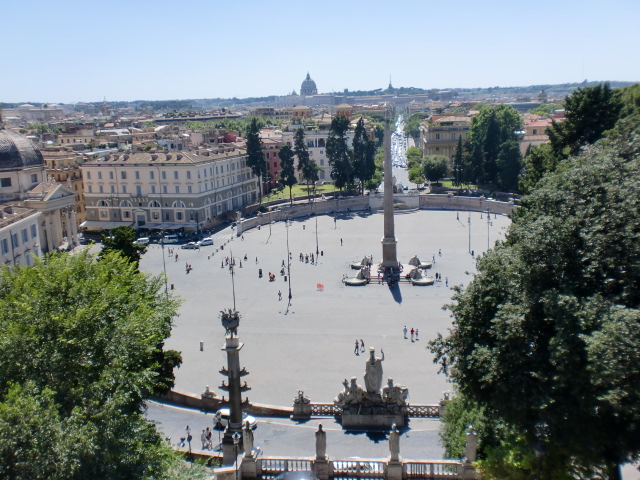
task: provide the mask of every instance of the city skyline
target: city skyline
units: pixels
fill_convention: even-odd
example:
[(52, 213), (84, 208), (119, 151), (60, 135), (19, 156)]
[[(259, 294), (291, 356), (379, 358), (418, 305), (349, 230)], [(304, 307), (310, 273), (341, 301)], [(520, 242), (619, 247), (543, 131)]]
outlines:
[(69, 1), (58, 3), (35, 1), (28, 4), (15, 2), (3, 6), (5, 39), (12, 46), (4, 51), (7, 69), (0, 79), (0, 102), (26, 102), (73, 103), (77, 102), (260, 97), (298, 92), (308, 71), (321, 93), (386, 88), (390, 78), (395, 87), (415, 87), (427, 89), (505, 87), (600, 81), (640, 81), (640, 65), (630, 60), (627, 52), (640, 42), (640, 32), (634, 25), (640, 13), (640, 4), (631, 0), (613, 0), (606, 9), (594, 0), (557, 2), (545, 0), (536, 3), (535, 10), (515, 9), (508, 0), (492, 0), (482, 3), (459, 0), (456, 4), (403, 0), (390, 7), (383, 2), (324, 2), (321, 7), (284, 0), (273, 4), (247, 0), (241, 8), (197, 0), (179, 8), (165, 0), (150, 2), (125, 2), (117, 0), (108, 5)]

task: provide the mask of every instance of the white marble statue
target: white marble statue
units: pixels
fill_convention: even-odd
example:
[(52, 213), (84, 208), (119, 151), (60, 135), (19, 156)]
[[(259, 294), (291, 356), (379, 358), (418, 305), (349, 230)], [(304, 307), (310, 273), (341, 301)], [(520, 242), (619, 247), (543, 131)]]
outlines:
[(389, 435), (390, 461), (395, 462), (399, 461), (399, 449), (400, 451), (399, 442), (399, 433), (396, 424), (393, 424), (392, 429)]
[(381, 357), (375, 357), (375, 351), (374, 347), (370, 347), (370, 357), (366, 363), (364, 380), (365, 380), (366, 393), (380, 393), (382, 385), (383, 372), (382, 363), (384, 360), (384, 353), (381, 348)]
[(319, 424), (318, 429), (315, 434), (316, 438), (316, 458), (324, 460), (326, 457), (326, 432), (322, 428), (322, 424)]

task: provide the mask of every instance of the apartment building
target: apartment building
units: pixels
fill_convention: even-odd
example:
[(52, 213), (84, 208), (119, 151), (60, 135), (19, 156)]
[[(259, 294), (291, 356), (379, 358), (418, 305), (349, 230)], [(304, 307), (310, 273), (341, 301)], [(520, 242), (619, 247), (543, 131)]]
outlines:
[(87, 219), (80, 227), (92, 230), (106, 230), (122, 225), (129, 225), (139, 229), (147, 229), (195, 231), (216, 225), (224, 215), (242, 208), (258, 199), (258, 181), (252, 173), (246, 162), (246, 150), (233, 145), (220, 145), (216, 147), (176, 152), (167, 150), (159, 152), (154, 151), (125, 154), (111, 154), (88, 160), (81, 167), (84, 182)]

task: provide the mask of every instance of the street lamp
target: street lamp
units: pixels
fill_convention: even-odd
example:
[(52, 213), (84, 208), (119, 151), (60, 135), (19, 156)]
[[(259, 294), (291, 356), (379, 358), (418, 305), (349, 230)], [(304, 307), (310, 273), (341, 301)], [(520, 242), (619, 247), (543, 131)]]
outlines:
[(236, 432), (232, 435), (235, 453), (235, 479), (238, 480), (238, 448), (240, 437), (240, 433)]
[(240, 268), (242, 268), (242, 259), (239, 257), (234, 257), (233, 254), (231, 247), (230, 249), (229, 266), (229, 270), (231, 274), (232, 284), (233, 307), (233, 310), (236, 311), (235, 288), (235, 280), (234, 282), (235, 271), (234, 266), (235, 268), (235, 258), (238, 258), (240, 261)]
[(491, 209), (487, 208), (487, 250), (489, 250), (490, 246), (490, 236), (489, 238), (490, 232), (490, 210)]
[(186, 427), (186, 429), (188, 446), (189, 450), (189, 455), (191, 459), (192, 450), (191, 447), (191, 442), (192, 438), (191, 433), (191, 429), (188, 424)]
[(289, 248), (289, 220), (287, 217), (286, 222), (286, 230), (287, 252), (287, 263), (288, 285), (288, 301), (289, 299), (288, 308), (291, 304), (292, 295), (291, 286), (291, 276), (290, 272), (291, 260), (291, 256)]

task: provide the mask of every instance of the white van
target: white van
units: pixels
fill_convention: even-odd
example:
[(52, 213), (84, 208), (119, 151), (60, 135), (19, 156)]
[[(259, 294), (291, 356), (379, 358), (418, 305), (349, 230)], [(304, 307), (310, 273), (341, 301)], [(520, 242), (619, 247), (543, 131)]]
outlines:
[(170, 243), (178, 243), (178, 236), (174, 234), (164, 235), (163, 243), (167, 244)]
[(140, 246), (148, 246), (150, 241), (148, 237), (141, 237), (136, 240), (133, 243)]

